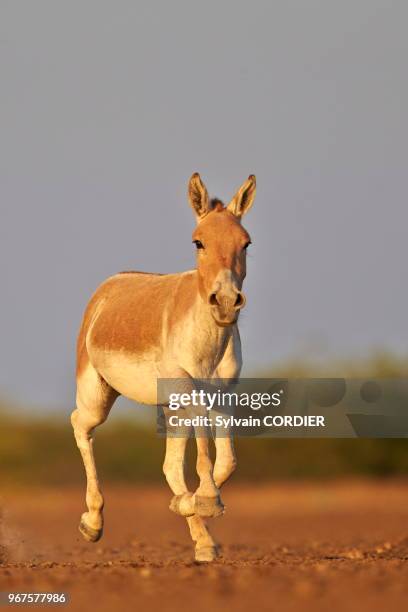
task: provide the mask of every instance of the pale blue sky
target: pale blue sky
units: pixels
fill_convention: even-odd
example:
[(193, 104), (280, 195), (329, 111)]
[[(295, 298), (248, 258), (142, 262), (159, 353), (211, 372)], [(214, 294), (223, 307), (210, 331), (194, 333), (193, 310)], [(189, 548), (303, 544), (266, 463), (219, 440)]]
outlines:
[(406, 319), (408, 295), (405, 285), (407, 208), (408, 4), (403, 0), (345, 0), (191, 1), (3, 0), (0, 5), (1, 141), (0, 177), (1, 227), (1, 346), (0, 393), (22, 403), (48, 407), (74, 404), (74, 345), (82, 311), (92, 291), (106, 276), (123, 269), (169, 272), (191, 268), (195, 257), (190, 237), (194, 221), (186, 199), (186, 184), (191, 172), (199, 170), (211, 193), (227, 200), (249, 173), (256, 173), (259, 195), (245, 222), (253, 238), (246, 290), (249, 302), (240, 322), (246, 372), (315, 348), (330, 355), (365, 354), (376, 347), (407, 353)]

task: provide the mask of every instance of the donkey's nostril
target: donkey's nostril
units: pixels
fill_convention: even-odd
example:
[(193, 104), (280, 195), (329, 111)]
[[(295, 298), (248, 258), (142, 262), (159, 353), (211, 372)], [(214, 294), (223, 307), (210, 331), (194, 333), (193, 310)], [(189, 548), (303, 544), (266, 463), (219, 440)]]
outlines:
[(219, 304), (217, 300), (216, 293), (211, 293), (209, 297), (209, 304), (213, 306), (218, 306)]
[(245, 303), (245, 299), (244, 295), (240, 292), (238, 293), (237, 294), (236, 300), (234, 306), (234, 307), (238, 309), (244, 306)]

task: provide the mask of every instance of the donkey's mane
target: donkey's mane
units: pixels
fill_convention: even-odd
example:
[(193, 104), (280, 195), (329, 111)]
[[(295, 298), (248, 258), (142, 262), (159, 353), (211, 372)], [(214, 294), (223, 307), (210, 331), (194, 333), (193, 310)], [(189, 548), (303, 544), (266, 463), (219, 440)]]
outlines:
[(224, 204), (223, 203), (219, 198), (215, 197), (213, 198), (211, 198), (210, 203), (211, 210), (213, 210), (217, 212), (221, 212), (224, 208)]

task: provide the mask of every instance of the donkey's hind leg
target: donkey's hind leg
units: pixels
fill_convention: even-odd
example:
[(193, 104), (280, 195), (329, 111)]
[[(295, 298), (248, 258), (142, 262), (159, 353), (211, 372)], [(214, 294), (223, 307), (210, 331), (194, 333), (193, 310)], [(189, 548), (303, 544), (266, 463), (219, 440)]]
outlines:
[(87, 482), (86, 497), (87, 512), (82, 515), (79, 527), (80, 532), (87, 541), (96, 542), (102, 536), (103, 528), (103, 510), (104, 500), (99, 486), (93, 451), (93, 442), (92, 435), (94, 428), (105, 421), (118, 394), (104, 381), (89, 362), (86, 368), (77, 380), (77, 408), (72, 413), (71, 420), (77, 445), (81, 453), (86, 473)]

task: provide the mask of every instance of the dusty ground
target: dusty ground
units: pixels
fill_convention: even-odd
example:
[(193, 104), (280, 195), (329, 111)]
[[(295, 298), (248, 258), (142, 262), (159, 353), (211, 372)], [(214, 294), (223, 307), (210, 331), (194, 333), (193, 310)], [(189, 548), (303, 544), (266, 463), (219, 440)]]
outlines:
[(3, 492), (1, 499), (2, 513), (2, 557), (0, 567), (0, 590), (37, 591), (65, 591), (70, 594), (70, 610), (90, 610), (93, 606), (100, 611), (119, 609), (212, 610), (228, 609), (323, 610), (406, 609), (408, 592), (408, 483), (356, 483), (256, 486), (228, 485), (223, 496), (228, 510), (223, 518), (212, 521), (213, 532), (223, 545), (222, 556), (218, 562), (208, 565), (195, 565), (185, 521), (166, 510), (170, 497), (165, 485), (160, 488), (106, 488), (106, 517), (104, 538), (96, 544), (85, 543), (77, 531), (77, 523), (84, 504), (83, 490), (34, 490), (26, 492)]

